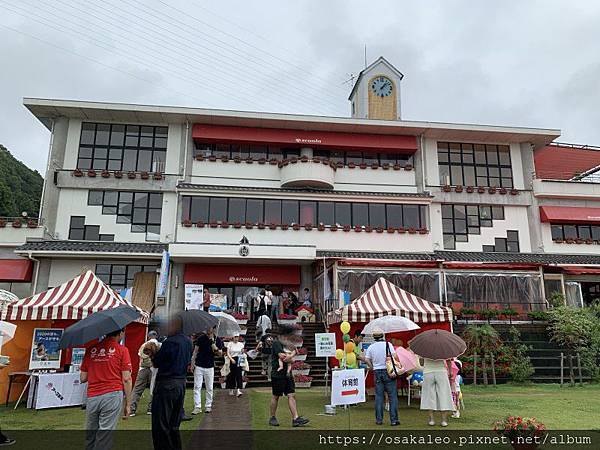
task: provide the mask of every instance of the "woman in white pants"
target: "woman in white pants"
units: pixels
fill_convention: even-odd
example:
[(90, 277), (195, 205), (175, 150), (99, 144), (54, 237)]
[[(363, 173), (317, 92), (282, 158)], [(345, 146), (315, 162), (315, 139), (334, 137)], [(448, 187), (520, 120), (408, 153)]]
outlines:
[(210, 413), (212, 410), (213, 386), (214, 382), (214, 359), (215, 355), (221, 356), (224, 346), (222, 340), (214, 335), (214, 329), (212, 328), (205, 333), (198, 336), (194, 343), (194, 350), (192, 358), (192, 362), (194, 365), (194, 408), (191, 414), (195, 415), (202, 412), (202, 398), (201, 391), (204, 383), (206, 386), (205, 413)]
[(434, 411), (441, 411), (441, 426), (444, 427), (448, 426), (448, 413), (452, 411), (454, 407), (452, 397), (452, 393), (450, 383), (450, 375), (444, 360), (433, 360), (424, 358), (423, 371), (423, 378), (420, 409), (429, 411), (429, 425), (435, 426)]

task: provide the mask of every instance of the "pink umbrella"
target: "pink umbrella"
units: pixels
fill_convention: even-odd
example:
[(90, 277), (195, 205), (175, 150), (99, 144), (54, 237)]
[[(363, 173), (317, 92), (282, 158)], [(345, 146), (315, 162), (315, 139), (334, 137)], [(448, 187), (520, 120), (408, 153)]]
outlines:
[(398, 358), (402, 366), (404, 372), (410, 372), (418, 367), (418, 356), (413, 353), (413, 352), (402, 347), (398, 347), (395, 351)]

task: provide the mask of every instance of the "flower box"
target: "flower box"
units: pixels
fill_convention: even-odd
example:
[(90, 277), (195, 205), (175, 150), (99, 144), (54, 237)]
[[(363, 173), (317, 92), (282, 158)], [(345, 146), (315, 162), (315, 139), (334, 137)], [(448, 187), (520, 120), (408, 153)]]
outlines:
[(120, 179), (124, 176), (123, 175), (122, 171), (114, 171), (114, 177), (118, 179)]
[(205, 227), (205, 223), (203, 221), (199, 221), (196, 223), (196, 227), (200, 228), (204, 228)]
[(87, 171), (87, 176), (90, 177), (96, 177), (96, 171), (92, 169), (91, 169)]
[(292, 372), (293, 376), (303, 375), (305, 376), (309, 375), (310, 371), (310, 369), (304, 369), (298, 370), (292, 369)]
[(190, 220), (184, 220), (182, 223), (183, 226), (186, 227), (191, 227), (192, 225), (192, 221)]
[(73, 169), (72, 175), (76, 177), (81, 177), (83, 176), (83, 172), (79, 169), (75, 169), (74, 171)]
[(469, 193), (473, 193), (474, 191), (474, 187), (472, 186), (467, 186), (466, 188), (466, 192)]
[(110, 176), (110, 172), (107, 170), (102, 170), (101, 173), (101, 177), (105, 178), (109, 178)]
[(404, 166), (404, 170), (409, 171), (413, 170), (413, 166), (412, 164), (408, 164)]
[(204, 156), (201, 154), (197, 154), (195, 157), (196, 160), (198, 161), (202, 161), (204, 160)]
[(444, 192), (451, 192), (452, 188), (450, 185), (446, 185), (442, 186), (443, 193)]
[(343, 231), (346, 232), (352, 231), (351, 230), (351, 226), (349, 225), (344, 225), (343, 227)]
[(15, 219), (14, 221), (13, 219), (12, 226), (14, 228), (20, 228), (22, 227), (22, 223), (20, 219)]
[(455, 191), (455, 192), (460, 193), (464, 192), (463, 191), (463, 187), (462, 185), (458, 185), (454, 187)]
[(146, 180), (150, 179), (149, 178), (149, 173), (146, 171), (142, 171), (140, 174), (141, 179)]
[(136, 179), (136, 175), (137, 176), (135, 172), (131, 171), (130, 170), (127, 174), (128, 179)]
[(293, 357), (293, 361), (305, 361), (307, 358), (307, 354), (297, 354)]
[(481, 187), (477, 187), (477, 192), (481, 194), (485, 193), (486, 191), (485, 187), (479, 186)]
[(155, 172), (153, 175), (153, 179), (159, 181), (157, 180), (162, 180), (163, 178), (163, 174), (159, 172)]
[(307, 389), (311, 387), (311, 382), (295, 382), (295, 387), (298, 388), (305, 388)]
[(295, 377), (294, 375), (295, 386), (299, 388), (310, 388), (313, 379), (311, 376), (307, 375), (296, 375)]
[(337, 225), (333, 224), (335, 225), (331, 225), (329, 229), (330, 231), (335, 232), (339, 229), (338, 228)]

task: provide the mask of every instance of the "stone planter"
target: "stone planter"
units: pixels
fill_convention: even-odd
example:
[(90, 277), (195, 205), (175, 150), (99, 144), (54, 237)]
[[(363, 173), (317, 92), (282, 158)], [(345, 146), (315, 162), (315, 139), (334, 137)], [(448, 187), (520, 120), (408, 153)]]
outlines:
[(240, 325), (246, 325), (248, 321), (248, 319), (236, 319), (236, 322)]
[(310, 388), (312, 382), (296, 382), (295, 385), (296, 388)]
[(296, 318), (294, 319), (278, 319), (277, 322), (278, 324), (283, 325), (295, 325), (298, 321), (298, 319)]
[(293, 357), (293, 361), (304, 361), (306, 360), (308, 355), (307, 354), (299, 355), (298, 354)]
[(295, 376), (300, 375), (309, 375), (311, 369), (302, 369), (300, 370), (292, 370), (292, 374)]

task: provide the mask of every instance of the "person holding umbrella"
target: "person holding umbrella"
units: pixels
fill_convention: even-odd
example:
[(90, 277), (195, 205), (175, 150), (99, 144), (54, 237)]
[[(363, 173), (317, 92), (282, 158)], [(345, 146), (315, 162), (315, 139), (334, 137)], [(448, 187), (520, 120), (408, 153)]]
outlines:
[(421, 401), (420, 410), (429, 410), (429, 426), (435, 426), (434, 411), (441, 411), (441, 427), (448, 427), (448, 414), (454, 409), (450, 379), (452, 375), (449, 369), (451, 361), (447, 361), (462, 354), (466, 349), (466, 344), (461, 338), (445, 330), (433, 329), (424, 332), (418, 335), (409, 342), (409, 347), (418, 355), (424, 358), (423, 371), (423, 382), (421, 390)]

